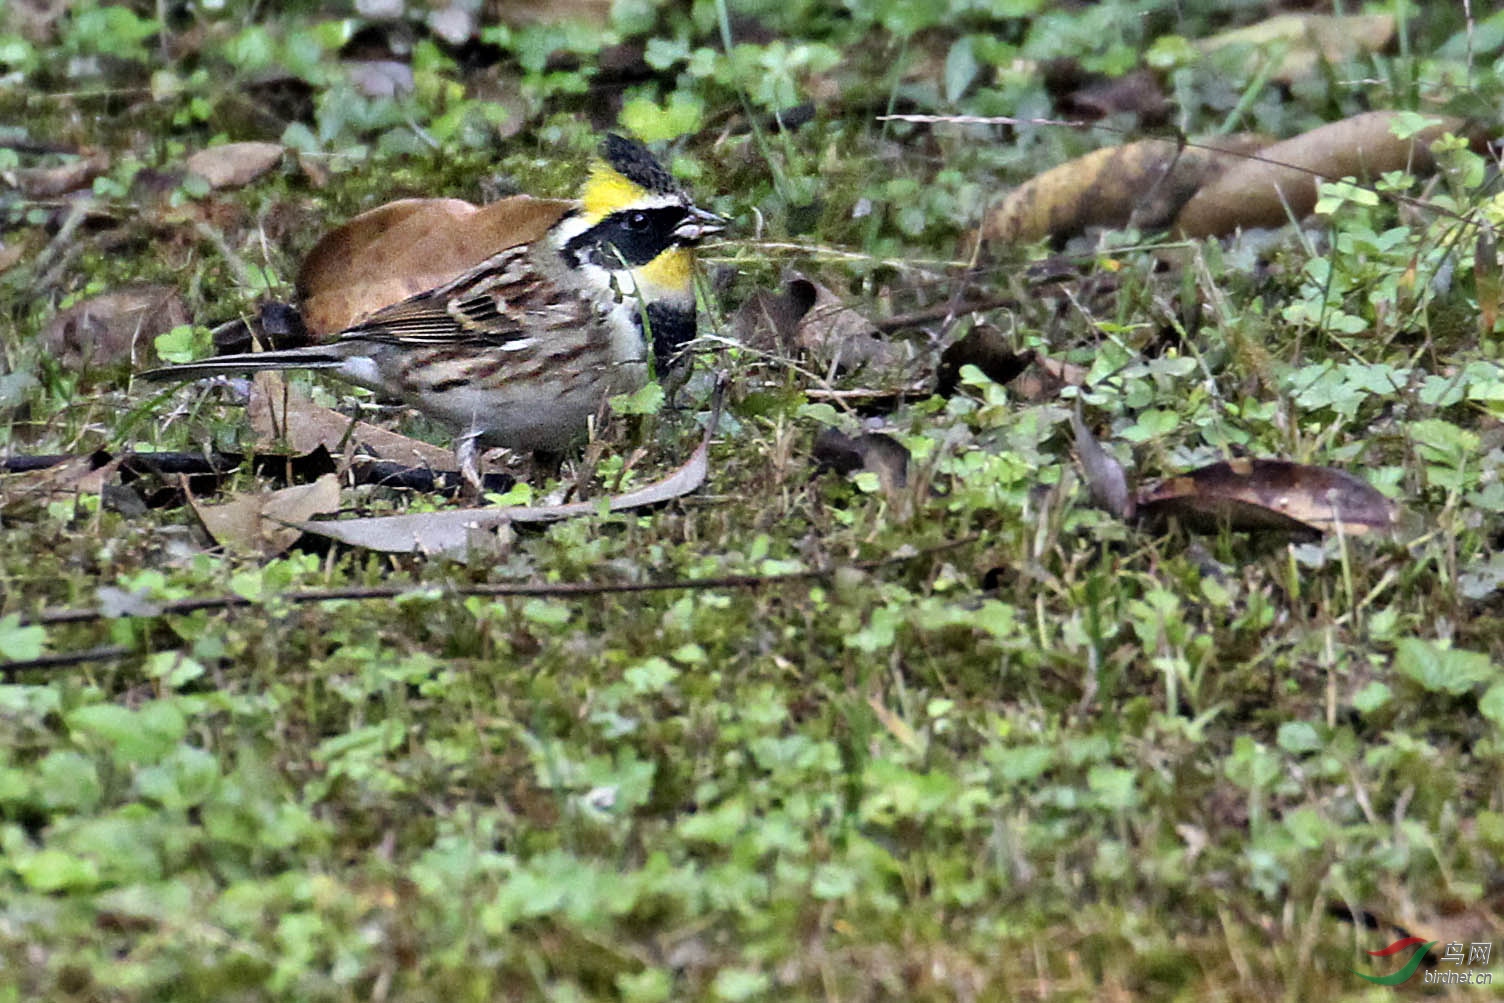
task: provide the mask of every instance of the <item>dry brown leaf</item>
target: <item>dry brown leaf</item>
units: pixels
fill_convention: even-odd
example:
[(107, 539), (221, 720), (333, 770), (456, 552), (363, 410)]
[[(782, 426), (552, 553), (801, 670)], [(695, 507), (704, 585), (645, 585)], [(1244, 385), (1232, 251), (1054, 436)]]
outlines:
[(56, 314), (41, 333), (41, 344), (68, 369), (75, 372), (129, 360), (133, 368), (143, 368), (155, 361), (154, 337), (190, 321), (187, 309), (174, 286), (162, 284), (128, 286), (88, 298)]
[(1240, 134), (1192, 146), (1165, 140), (1146, 140), (1098, 150), (1039, 174), (1004, 197), (1000, 205), (988, 213), (974, 239), (1026, 244), (1047, 237), (1060, 241), (1090, 226), (1114, 227), (1134, 223), (1149, 230), (1166, 226), (1185, 202), (1209, 180), (1230, 169), (1242, 156), (1267, 144), (1267, 137)]
[[(482, 546), (486, 533), (501, 531), (515, 523), (538, 523), (594, 515), (601, 511), (602, 502), (587, 501), (560, 505), (465, 509), (382, 517), (305, 523), (299, 528), (349, 545), (386, 553), (406, 553), (463, 558)], [(717, 423), (714, 415), (704, 437), (688, 461), (666, 478), (637, 490), (604, 500), (604, 507), (613, 512), (660, 504), (698, 490), (708, 475), (708, 448)]]
[(298, 455), (309, 453), (321, 445), (335, 452), (348, 439), (350, 444), (377, 458), (410, 466), (441, 470), (454, 469), (455, 455), (449, 450), (360, 421), (353, 422), (346, 415), (314, 403), (303, 391), (288, 385), (280, 372), (260, 372), (254, 377), (248, 410), (258, 449), (283, 448), (284, 444)]
[(335, 513), (339, 506), (339, 480), (334, 474), (325, 474), (309, 484), (299, 485), (264, 493), (242, 494), (223, 504), (202, 505), (190, 493), (188, 501), (200, 522), (216, 543), (235, 553), (272, 557), (283, 552), (295, 542), (303, 532), (297, 526), (317, 515)]
[(1323, 181), (1351, 177), (1370, 180), (1387, 171), (1406, 169), (1426, 173), (1435, 165), (1428, 146), (1445, 132), (1458, 132), (1466, 125), (1462, 118), (1439, 116), (1439, 123), (1404, 141), (1389, 130), (1401, 113), (1377, 110), (1332, 123), (1259, 150), (1257, 159), (1244, 159), (1199, 190), (1182, 208), (1173, 228), (1178, 235), (1190, 237), (1221, 236), (1239, 228), (1273, 228), (1305, 217), (1316, 205), (1318, 185)]
[(1086, 367), (1049, 357), (1036, 356), (1029, 367), (1012, 382), (1011, 389), (1021, 400), (1034, 402), (1056, 399), (1065, 386), (1083, 386), (1089, 373)]
[(1139, 492), (1136, 509), (1141, 517), (1156, 519), (1176, 518), (1195, 528), (1213, 531), (1225, 527), (1235, 531), (1327, 532), (1337, 530), (1351, 536), (1392, 527), (1396, 517), (1395, 506), (1364, 480), (1339, 470), (1268, 459), (1238, 459), (1216, 463), (1165, 481)]
[(279, 143), (249, 141), (228, 143), (198, 151), (187, 158), (186, 165), (187, 171), (206, 180), (211, 189), (234, 188), (244, 186), (280, 164), (285, 148)]
[(990, 324), (980, 324), (975, 326), (963, 337), (950, 344), (941, 354), (936, 370), (936, 392), (943, 397), (952, 396), (960, 387), (960, 372), (965, 365), (974, 365), (996, 384), (1005, 385), (1023, 373), (1034, 360), (1035, 353), (1031, 351), (1020, 353), (1014, 351), (1002, 331)]
[(26, 257), (30, 250), (29, 241), (22, 238), (8, 244), (0, 239), (0, 273), (3, 273), (13, 267)]
[(1126, 473), (1121, 463), (1103, 448), (1083, 420), (1081, 402), (1079, 396), (1070, 418), (1077, 451), (1093, 503), (1099, 508), (1123, 520), (1132, 519), (1134, 512), (1134, 503), (1128, 487)]
[(1282, 14), (1255, 24), (1214, 35), (1194, 44), (1205, 54), (1236, 44), (1250, 48), (1246, 69), (1251, 73), (1261, 71), (1272, 54), (1279, 55), (1280, 63), (1268, 73), (1271, 79), (1286, 85), (1315, 75), (1320, 62), (1339, 63), (1363, 54), (1383, 51), (1395, 37), (1395, 18), (1389, 14), (1342, 16), (1307, 14)]
[(0, 475), (0, 512), (13, 519), (32, 512), (52, 502), (87, 495), (100, 494), (116, 474), (122, 459), (117, 457), (96, 468), (91, 456), (77, 456), (52, 466), (30, 471)]
[(795, 276), (786, 281), (788, 285), (803, 283), (811, 287), (814, 295), (809, 298), (807, 290), (800, 295), (801, 300), (809, 299), (811, 305), (795, 326), (795, 341), (825, 370), (855, 371), (865, 369), (894, 374), (908, 366), (912, 359), (905, 346), (882, 339), (877, 328), (865, 315), (848, 306), (828, 288), (801, 276)]
[(317, 337), (343, 330), (370, 313), (438, 286), (503, 250), (539, 239), (573, 203), (517, 195), (480, 208), (459, 199), (404, 199), (372, 209), (325, 235), (304, 259), (296, 282), (307, 328)]
[(880, 433), (868, 433), (852, 437), (834, 428), (826, 427), (816, 436), (812, 451), (812, 457), (820, 467), (831, 469), (845, 476), (862, 469), (875, 474), (885, 495), (891, 500), (897, 499), (909, 483), (911, 452), (893, 437)]
[(108, 171), (111, 163), (106, 153), (93, 153), (69, 160), (61, 164), (47, 167), (15, 168), (0, 173), (0, 178), (30, 199), (50, 199), (89, 187), (95, 179)]

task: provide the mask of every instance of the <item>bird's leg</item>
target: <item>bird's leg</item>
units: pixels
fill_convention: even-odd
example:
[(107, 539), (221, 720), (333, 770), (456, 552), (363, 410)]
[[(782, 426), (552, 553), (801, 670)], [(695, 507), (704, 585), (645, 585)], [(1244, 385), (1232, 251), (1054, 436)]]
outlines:
[(483, 480), (479, 465), (480, 453), (478, 446), (478, 434), (465, 434), (455, 440), (455, 451), (461, 477), (464, 483), (464, 498), (478, 504), (484, 496)]

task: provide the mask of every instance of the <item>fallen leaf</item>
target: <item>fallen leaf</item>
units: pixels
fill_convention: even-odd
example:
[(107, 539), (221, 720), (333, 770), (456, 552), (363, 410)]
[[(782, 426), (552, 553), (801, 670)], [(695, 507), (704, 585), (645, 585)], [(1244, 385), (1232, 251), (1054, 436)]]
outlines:
[(189, 313), (175, 287), (163, 284), (127, 286), (85, 299), (55, 315), (41, 334), (41, 345), (69, 371), (78, 372), (128, 361), (133, 368), (143, 368), (155, 360), (154, 339), (158, 335), (189, 322)]
[(241, 187), (262, 176), (280, 163), (285, 149), (279, 143), (247, 141), (228, 143), (198, 151), (187, 158), (186, 165), (187, 171), (206, 180), (212, 190)]
[(829, 289), (802, 276), (793, 275), (785, 283), (801, 302), (807, 300), (811, 304), (795, 326), (795, 342), (826, 371), (853, 372), (866, 369), (893, 375), (908, 367), (914, 359), (903, 344), (887, 341), (879, 336), (877, 327), (865, 316), (849, 306)]
[[(1194, 43), (1201, 52), (1208, 53), (1234, 46), (1246, 46), (1250, 52), (1244, 68), (1249, 74), (1264, 73), (1271, 79), (1286, 85), (1315, 76), (1321, 63), (1340, 63), (1364, 54), (1383, 51), (1393, 39), (1396, 31), (1395, 18), (1390, 14), (1336, 16), (1313, 14), (1280, 14), (1257, 23), (1211, 36)], [(1279, 61), (1272, 67), (1266, 65), (1272, 57)]]
[(1256, 159), (1244, 159), (1204, 186), (1181, 209), (1173, 227), (1177, 235), (1188, 237), (1221, 236), (1237, 229), (1272, 228), (1306, 217), (1316, 205), (1319, 183), (1349, 177), (1372, 179), (1387, 171), (1429, 172), (1435, 164), (1428, 146), (1446, 132), (1459, 132), (1466, 123), (1460, 118), (1446, 117), (1409, 139), (1401, 140), (1390, 129), (1401, 113), (1377, 110), (1329, 124), (1259, 150)]
[(103, 454), (71, 457), (63, 462), (38, 469), (0, 475), (0, 512), (11, 518), (19, 518), (32, 513), (52, 502), (101, 493), (118, 471), (121, 461), (120, 456), (102, 463)]
[(1131, 519), (1134, 514), (1134, 501), (1129, 491), (1126, 473), (1121, 463), (1104, 449), (1086, 425), (1082, 415), (1081, 401), (1077, 397), (1076, 406), (1070, 417), (1077, 451), (1093, 503), (1100, 509), (1123, 520)]
[(884, 493), (890, 499), (896, 499), (908, 485), (911, 457), (909, 450), (894, 438), (883, 433), (867, 433), (853, 437), (833, 428), (826, 427), (816, 436), (811, 455), (821, 468), (831, 469), (845, 476), (862, 469), (876, 475)]
[(709, 470), (708, 449), (719, 420), (721, 395), (718, 389), (703, 439), (688, 460), (668, 477), (639, 489), (603, 500), (559, 505), (449, 510), (396, 516), (302, 523), (299, 529), (347, 544), (384, 553), (405, 553), (462, 558), (474, 551), (484, 531), (499, 531), (516, 523), (535, 523), (595, 515), (604, 507), (612, 512), (651, 506), (687, 495), (703, 485)]
[(1029, 243), (1048, 237), (1059, 242), (1091, 226), (1116, 227), (1133, 223), (1145, 229), (1165, 228), (1190, 198), (1209, 181), (1239, 163), (1243, 155), (1269, 144), (1266, 137), (1245, 133), (1189, 145), (1166, 140), (1147, 140), (1101, 149), (1043, 172), (1007, 194), (996, 208), (987, 213), (973, 239), (1006, 243)]
[(248, 410), (257, 449), (286, 448), (297, 454), (309, 453), (321, 446), (336, 450), (347, 441), (374, 457), (407, 465), (442, 470), (454, 468), (455, 459), (453, 451), (396, 433), (362, 421), (355, 421), (332, 409), (316, 404), (300, 389), (290, 386), (279, 372), (260, 372), (254, 376)]
[(303, 260), (296, 284), (305, 322), (315, 337), (343, 330), (370, 313), (440, 285), (496, 253), (540, 238), (572, 203), (516, 195), (480, 208), (459, 199), (407, 199), (389, 203), (361, 214), (324, 236)]
[(1175, 518), (1199, 530), (1214, 531), (1224, 527), (1236, 531), (1329, 532), (1335, 530), (1354, 536), (1391, 527), (1396, 519), (1396, 507), (1366, 481), (1342, 471), (1279, 460), (1242, 458), (1212, 464), (1181, 476), (1170, 478), (1139, 492), (1136, 509), (1141, 517), (1155, 519)]
[(215, 542), (233, 552), (270, 558), (286, 551), (303, 532), (297, 526), (316, 515), (337, 512), (339, 505), (339, 480), (334, 474), (325, 474), (310, 484), (298, 485), (269, 492), (242, 494), (223, 504), (202, 505), (190, 494), (189, 503), (200, 522)]
[(943, 350), (936, 368), (936, 393), (944, 397), (951, 397), (960, 389), (960, 372), (965, 365), (974, 365), (998, 385), (1006, 385), (1026, 370), (1036, 357), (1032, 350), (1021, 353), (1013, 351), (1002, 331), (990, 324), (979, 324)]
[(103, 153), (94, 153), (86, 156), (75, 157), (53, 166), (9, 169), (0, 174), (0, 178), (30, 199), (52, 199), (90, 186), (95, 179), (108, 171), (110, 166), (109, 157)]

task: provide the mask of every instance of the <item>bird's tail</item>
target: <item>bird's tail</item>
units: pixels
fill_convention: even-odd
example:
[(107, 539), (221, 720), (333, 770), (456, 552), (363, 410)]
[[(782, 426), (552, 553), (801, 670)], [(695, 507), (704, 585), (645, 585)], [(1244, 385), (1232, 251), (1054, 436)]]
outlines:
[(186, 381), (215, 376), (238, 375), (264, 370), (317, 369), (338, 368), (345, 360), (341, 355), (325, 349), (305, 347), (287, 350), (233, 354), (188, 363), (157, 368), (137, 374), (140, 379), (151, 381)]

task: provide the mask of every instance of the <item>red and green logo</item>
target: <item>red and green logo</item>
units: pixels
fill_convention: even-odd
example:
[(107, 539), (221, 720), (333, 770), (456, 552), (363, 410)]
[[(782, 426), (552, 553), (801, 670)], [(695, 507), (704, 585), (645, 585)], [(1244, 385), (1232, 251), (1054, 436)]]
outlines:
[(1399, 971), (1387, 976), (1372, 976), (1350, 969), (1353, 973), (1374, 984), (1391, 987), (1400, 985), (1412, 978), (1418, 968), (1426, 958), (1428, 951), (1438, 942), (1434, 941), (1425, 941), (1420, 936), (1412, 936), (1395, 941), (1383, 949), (1366, 952), (1373, 957), (1390, 957), (1414, 945), (1421, 945)]

